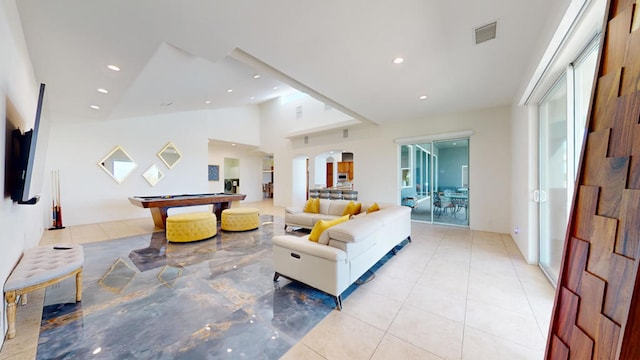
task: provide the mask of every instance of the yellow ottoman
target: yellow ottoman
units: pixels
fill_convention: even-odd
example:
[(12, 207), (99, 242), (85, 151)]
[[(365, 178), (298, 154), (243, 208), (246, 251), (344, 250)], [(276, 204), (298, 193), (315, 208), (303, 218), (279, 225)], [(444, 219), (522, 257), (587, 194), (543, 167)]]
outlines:
[(221, 220), (221, 229), (227, 231), (241, 231), (252, 230), (259, 227), (259, 210), (255, 208), (230, 208), (222, 211)]
[(217, 220), (214, 213), (204, 212), (199, 212), (197, 213), (192, 213), (178, 214), (167, 217), (166, 222), (166, 237), (169, 242), (186, 242), (202, 240), (215, 236), (217, 232)]

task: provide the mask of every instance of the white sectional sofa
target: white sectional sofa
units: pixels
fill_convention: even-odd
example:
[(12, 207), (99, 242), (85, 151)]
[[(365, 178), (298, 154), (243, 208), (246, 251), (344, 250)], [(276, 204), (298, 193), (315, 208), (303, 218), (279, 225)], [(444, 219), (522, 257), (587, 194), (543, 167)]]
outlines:
[[(410, 241), (411, 229), (410, 208), (393, 204), (378, 203), (380, 210), (365, 215), (365, 211), (373, 204), (362, 202), (362, 213), (345, 222), (332, 226), (324, 231), (317, 242), (308, 240), (309, 235), (302, 237), (290, 235), (273, 236), (273, 250), (275, 274), (274, 281), (283, 276), (306, 284), (334, 296), (338, 310), (342, 308), (341, 294), (386, 254), (406, 239)], [(320, 214), (305, 213), (300, 209), (287, 209), (284, 222), (289, 226), (312, 228), (316, 221), (323, 219), (333, 219), (341, 215), (349, 201), (320, 199)]]
[[(320, 202), (319, 213), (312, 213), (304, 212), (302, 207), (298, 208), (294, 207), (287, 207), (285, 210), (285, 229), (288, 226), (312, 229), (315, 223), (319, 220), (330, 220), (341, 216), (345, 208), (349, 204), (350, 200), (340, 200), (318, 199)], [(371, 204), (362, 204), (362, 212), (366, 211)]]

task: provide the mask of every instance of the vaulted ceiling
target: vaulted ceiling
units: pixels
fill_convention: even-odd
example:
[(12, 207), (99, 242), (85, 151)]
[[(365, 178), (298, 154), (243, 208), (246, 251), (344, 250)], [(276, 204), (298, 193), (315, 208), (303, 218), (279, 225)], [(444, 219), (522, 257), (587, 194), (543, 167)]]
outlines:
[[(360, 120), (379, 123), (425, 118), (431, 115), (510, 104), (538, 59), (532, 57), (545, 47), (541, 34), (548, 35), (549, 21), (558, 21), (569, 0), (461, 0), (457, 1), (421, 0), (372, 1), (368, 0), (282, 1), (246, 0), (122, 0), (100, 1), (59, 0), (18, 0), (17, 4), (28, 48), (38, 80), (47, 84), (48, 107), (54, 121), (96, 121), (192, 110), (238, 106), (261, 102), (298, 89)], [(496, 39), (475, 45), (473, 29), (497, 21)], [(120, 72), (107, 69), (109, 64), (118, 65)], [(400, 65), (392, 62), (397, 56), (405, 59)]]

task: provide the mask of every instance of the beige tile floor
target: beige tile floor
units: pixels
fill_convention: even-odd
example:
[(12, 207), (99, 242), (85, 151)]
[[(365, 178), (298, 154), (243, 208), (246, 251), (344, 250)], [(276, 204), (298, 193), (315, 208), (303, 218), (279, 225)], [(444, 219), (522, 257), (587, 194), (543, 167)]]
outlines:
[[(537, 266), (526, 264), (509, 235), (432, 225), (414, 222), (412, 226), (412, 242), (376, 272), (374, 280), (360, 287), (345, 299), (343, 311), (333, 311), (285, 355), (283, 359), (482, 359), (542, 359), (553, 301), (554, 290)], [(40, 244), (61, 242), (86, 243), (152, 232), (154, 228), (150, 218), (77, 226), (45, 233)], [(6, 341), (0, 353), (0, 359), (35, 359), (44, 292), (30, 293), (28, 306), (18, 308), (17, 337)], [(241, 205), (259, 208), (262, 214), (284, 215), (284, 208), (275, 207), (268, 201)]]
[(282, 358), (286, 359), (419, 359), (542, 359), (555, 291), (538, 267), (526, 264), (509, 235), (432, 225), (414, 222), (412, 226), (412, 242), (376, 272), (376, 278), (358, 289), (343, 301), (343, 311), (334, 311), (311, 331)]

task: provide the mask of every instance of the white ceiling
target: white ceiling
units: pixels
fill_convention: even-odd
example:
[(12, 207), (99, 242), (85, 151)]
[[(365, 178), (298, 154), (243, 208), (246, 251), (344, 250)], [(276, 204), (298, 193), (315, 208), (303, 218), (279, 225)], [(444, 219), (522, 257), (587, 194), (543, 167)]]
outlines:
[[(542, 47), (540, 34), (548, 31), (548, 20), (558, 21), (569, 0), (398, 0), (394, 1), (344, 0), (305, 1), (295, 0), (270, 1), (258, 0), (135, 0), (88, 1), (72, 0), (17, 0), (28, 48), (38, 80), (47, 84), (48, 107), (54, 121), (76, 121), (105, 120), (180, 111), (237, 106), (261, 102), (296, 89), (303, 91), (361, 120), (379, 123), (422, 118), (431, 115), (509, 104), (535, 64), (534, 53)], [(497, 39), (474, 46), (472, 29), (497, 20)], [(395, 65), (391, 62), (397, 55), (406, 58), (403, 64)], [(108, 63), (122, 67), (118, 73), (106, 69)], [(108, 89), (110, 94), (97, 93), (96, 88)], [(100, 106), (100, 110), (90, 109), (91, 104)], [(428, 100), (417, 99), (424, 94)]]

